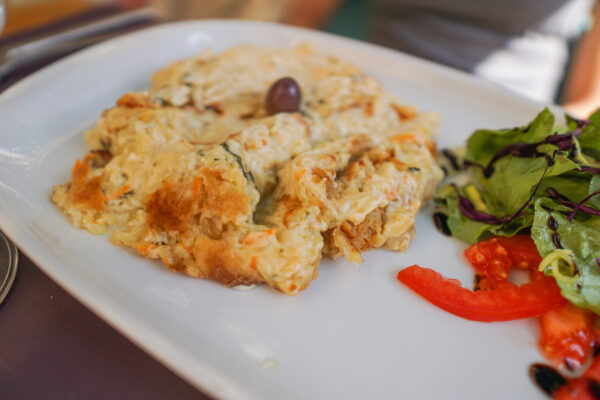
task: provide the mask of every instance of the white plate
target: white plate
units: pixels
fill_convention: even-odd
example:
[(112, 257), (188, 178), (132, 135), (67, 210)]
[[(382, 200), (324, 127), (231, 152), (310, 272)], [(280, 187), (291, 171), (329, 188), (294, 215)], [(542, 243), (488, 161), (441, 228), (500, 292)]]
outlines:
[(428, 399), (451, 398), (473, 399), (544, 398), (527, 376), (528, 365), (542, 359), (536, 347), (537, 328), (534, 320), (490, 324), (465, 321), (433, 307), (394, 280), (400, 268), (417, 262), (470, 284), (473, 273), (461, 257), (462, 242), (439, 235), (432, 225), (429, 209), (421, 213), (417, 222), (418, 236), (405, 255), (381, 250), (366, 253), (364, 264), (357, 268), (344, 261), (322, 261), (319, 278), (297, 297), (289, 297), (263, 286), (242, 292), (168, 271), (162, 265), (111, 245), (107, 239), (73, 228), (49, 201), (52, 185), (69, 179), (70, 166), (87, 151), (82, 132), (91, 126), (104, 108), (110, 107), (123, 92), (146, 88), (151, 72), (209, 46), (219, 51), (244, 42), (265, 46), (290, 46), (309, 41), (319, 50), (356, 63), (408, 103), (443, 115), (438, 146), (458, 145), (477, 127), (509, 127), (529, 121), (542, 106), (464, 74), (389, 50), (322, 33), (269, 24), (234, 21), (204, 21), (164, 25), (103, 43), (49, 66), (0, 95), (0, 226), (18, 246), (58, 283), (120, 331), (198, 387), (221, 399), (399, 399)]

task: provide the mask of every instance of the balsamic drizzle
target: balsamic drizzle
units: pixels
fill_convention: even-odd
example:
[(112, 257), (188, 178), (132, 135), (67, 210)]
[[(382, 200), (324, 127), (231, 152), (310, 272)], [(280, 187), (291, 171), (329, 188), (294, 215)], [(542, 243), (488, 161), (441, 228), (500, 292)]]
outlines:
[(561, 249), (563, 249), (562, 242), (561, 244), (560, 237), (557, 231), (558, 229), (558, 221), (552, 216), (550, 216), (547, 223), (548, 227), (554, 232), (551, 237), (554, 244), (556, 248)]
[(451, 236), (451, 231), (448, 226), (447, 222), (449, 217), (445, 214), (441, 212), (434, 212), (433, 217), (434, 223), (437, 229), (443, 234), (447, 236)]
[(562, 387), (567, 384), (567, 379), (552, 367), (542, 364), (537, 363), (530, 366), (529, 370), (529, 374), (531, 378), (538, 387), (547, 394), (551, 396)]
[(556, 231), (557, 231), (558, 227), (558, 223), (554, 217), (550, 216), (548, 220), (548, 226), (551, 230)]
[(445, 156), (449, 161), (453, 169), (457, 171), (462, 169), (461, 168), (458, 161), (458, 157), (449, 149), (442, 149), (441, 154)]
[(557, 233), (553, 233), (552, 236), (552, 240), (554, 244), (557, 249), (563, 249), (562, 243), (561, 243), (559, 234)]

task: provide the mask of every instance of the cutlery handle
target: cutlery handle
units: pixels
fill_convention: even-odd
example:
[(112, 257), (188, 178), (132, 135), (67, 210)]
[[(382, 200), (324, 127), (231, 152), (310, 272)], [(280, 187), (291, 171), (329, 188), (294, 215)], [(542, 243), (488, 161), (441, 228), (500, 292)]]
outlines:
[(66, 53), (110, 37), (110, 32), (132, 25), (155, 20), (157, 19), (157, 14), (150, 8), (142, 8), (111, 17), (80, 27), (72, 29), (44, 38), (10, 48), (3, 53), (0, 58), (0, 79), (4, 78), (25, 65)]

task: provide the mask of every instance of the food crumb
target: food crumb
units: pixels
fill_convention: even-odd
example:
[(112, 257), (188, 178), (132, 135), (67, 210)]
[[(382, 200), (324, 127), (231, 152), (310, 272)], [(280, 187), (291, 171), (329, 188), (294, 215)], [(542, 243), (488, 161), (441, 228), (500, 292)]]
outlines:
[(262, 367), (265, 369), (272, 369), (278, 366), (279, 364), (279, 362), (275, 359), (270, 357), (266, 357), (262, 362)]
[(252, 289), (256, 286), (255, 284), (247, 285), (239, 284), (241, 285), (237, 285), (233, 287), (232, 288), (232, 289), (240, 291), (247, 291)]

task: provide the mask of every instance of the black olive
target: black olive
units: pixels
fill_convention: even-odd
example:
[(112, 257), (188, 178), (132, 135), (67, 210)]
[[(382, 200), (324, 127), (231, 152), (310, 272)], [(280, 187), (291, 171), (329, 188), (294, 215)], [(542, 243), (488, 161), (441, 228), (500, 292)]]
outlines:
[(265, 107), (268, 115), (272, 115), (281, 112), (295, 112), (299, 110), (301, 99), (301, 90), (297, 82), (292, 77), (284, 77), (274, 82), (268, 90), (265, 100)]

